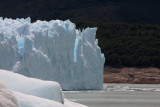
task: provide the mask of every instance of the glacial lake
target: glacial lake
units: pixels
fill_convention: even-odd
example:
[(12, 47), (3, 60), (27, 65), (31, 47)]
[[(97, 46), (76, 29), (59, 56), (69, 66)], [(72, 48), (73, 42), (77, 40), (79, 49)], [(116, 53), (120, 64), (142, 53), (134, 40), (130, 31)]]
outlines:
[(90, 107), (160, 107), (160, 85), (158, 84), (151, 84), (153, 85), (147, 84), (104, 84), (104, 86), (103, 90), (99, 91), (64, 91), (65, 98), (66, 98), (72, 101), (86, 105)]

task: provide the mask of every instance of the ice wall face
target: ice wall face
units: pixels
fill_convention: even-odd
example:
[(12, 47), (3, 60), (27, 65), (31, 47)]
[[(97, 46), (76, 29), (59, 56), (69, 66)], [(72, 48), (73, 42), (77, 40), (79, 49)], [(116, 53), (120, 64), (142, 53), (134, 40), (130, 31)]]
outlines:
[(95, 40), (96, 28), (88, 28), (82, 31), (76, 29), (74, 24), (67, 20), (68, 21), (53, 20), (48, 22), (46, 21), (38, 21), (34, 23), (30, 23), (30, 18), (24, 19), (18, 19), (14, 20), (10, 19), (4, 19), (0, 18), (0, 53), (1, 51), (0, 58), (0, 68), (3, 69), (11, 70), (18, 73), (31, 77), (38, 78), (46, 80), (51, 80), (59, 82), (63, 90), (67, 90), (90, 89), (102, 89), (103, 81), (103, 68), (105, 60), (104, 56), (101, 52), (100, 48), (98, 46), (98, 40)]

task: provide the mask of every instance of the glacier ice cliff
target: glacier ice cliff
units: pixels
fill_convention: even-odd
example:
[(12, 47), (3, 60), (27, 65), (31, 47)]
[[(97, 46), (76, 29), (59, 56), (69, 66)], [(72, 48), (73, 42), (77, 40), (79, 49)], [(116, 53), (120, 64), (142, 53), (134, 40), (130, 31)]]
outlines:
[(49, 80), (56, 81), (60, 84), (63, 90), (69, 90), (92, 89), (102, 89), (103, 85), (103, 68), (105, 60), (104, 56), (101, 52), (101, 50), (98, 46), (98, 41), (95, 37), (97, 28), (87, 28), (81, 31), (76, 29), (76, 26), (68, 20), (66, 21), (54, 20), (48, 21), (50, 22), (37, 20), (36, 22), (32, 23), (30, 18), (23, 19), (6, 19), (0, 18), (0, 69), (10, 70), (14, 72), (22, 74), (29, 77), (38, 78), (45, 80)]

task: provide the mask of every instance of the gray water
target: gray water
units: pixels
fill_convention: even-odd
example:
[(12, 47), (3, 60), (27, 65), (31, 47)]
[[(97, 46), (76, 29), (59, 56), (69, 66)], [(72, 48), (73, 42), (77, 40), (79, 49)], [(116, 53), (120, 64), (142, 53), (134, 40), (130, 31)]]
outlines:
[(104, 89), (100, 91), (64, 91), (64, 93), (65, 97), (72, 101), (86, 105), (90, 107), (160, 107), (160, 85), (156, 85), (140, 84), (104, 84)]

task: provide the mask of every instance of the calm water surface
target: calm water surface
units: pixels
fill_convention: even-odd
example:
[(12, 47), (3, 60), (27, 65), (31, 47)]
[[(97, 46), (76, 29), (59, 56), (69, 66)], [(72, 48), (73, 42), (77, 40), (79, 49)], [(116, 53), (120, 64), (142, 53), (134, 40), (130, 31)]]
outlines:
[(101, 91), (64, 91), (64, 93), (65, 97), (72, 101), (78, 102), (79, 103), (84, 104), (90, 107), (160, 107), (160, 85), (156, 85), (138, 84), (104, 84), (104, 89)]

